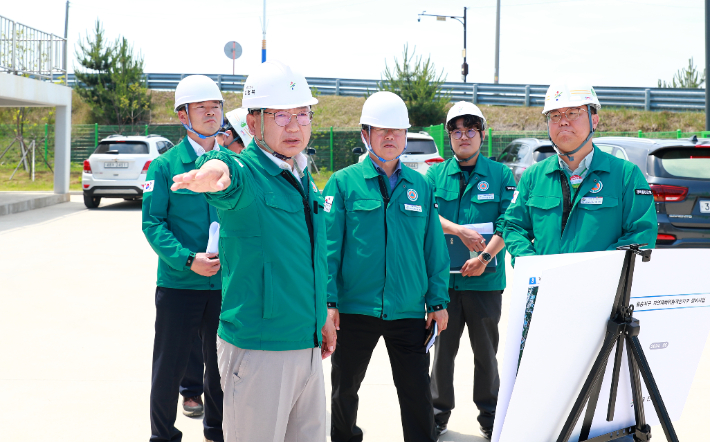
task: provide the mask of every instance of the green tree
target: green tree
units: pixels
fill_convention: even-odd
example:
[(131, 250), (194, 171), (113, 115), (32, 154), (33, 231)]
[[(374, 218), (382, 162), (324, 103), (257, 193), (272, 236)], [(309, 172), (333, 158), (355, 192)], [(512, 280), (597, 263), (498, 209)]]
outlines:
[(421, 56), (415, 56), (416, 49), (410, 54), (408, 50), (408, 45), (405, 44), (401, 61), (395, 57), (393, 70), (386, 64), (382, 79), (378, 84), (378, 90), (383, 91), (389, 91), (397, 94), (405, 101), (409, 114), (410, 123), (414, 126), (427, 126), (441, 123), (446, 118), (446, 107), (450, 100), (450, 94), (441, 89), (445, 79), (443, 72), (437, 74), (434, 65), (429, 57), (424, 61)]
[(101, 24), (97, 19), (93, 36), (87, 35), (85, 42), (81, 41), (77, 53), (77, 59), (83, 69), (75, 71), (76, 81), (75, 89), (79, 95), (91, 108), (94, 121), (104, 124), (119, 124), (119, 131), (126, 125), (130, 124), (132, 131), (134, 125), (145, 118), (150, 110), (151, 101), (143, 80), (143, 57), (133, 55), (133, 49), (123, 36), (114, 42), (107, 42)]
[(688, 67), (679, 69), (674, 76), (671, 83), (667, 83), (659, 79), (658, 84), (658, 88), (699, 88), (706, 81), (706, 74), (705, 70), (700, 78), (699, 73), (694, 65), (692, 56), (689, 60)]

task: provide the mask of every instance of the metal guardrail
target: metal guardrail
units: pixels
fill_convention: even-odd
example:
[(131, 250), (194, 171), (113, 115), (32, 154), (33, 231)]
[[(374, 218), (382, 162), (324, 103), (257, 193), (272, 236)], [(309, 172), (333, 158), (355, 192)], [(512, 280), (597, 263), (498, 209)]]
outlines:
[(65, 60), (66, 40), (62, 37), (47, 33), (0, 16), (0, 72), (5, 72), (17, 75), (25, 75), (43, 80), (60, 81), (67, 85)]
[[(636, 108), (651, 111), (677, 111), (696, 110), (701, 111), (705, 109), (705, 89), (673, 89), (630, 87), (594, 87), (602, 106)], [(476, 104), (503, 106), (543, 106), (547, 85), (501, 84), (445, 82), (441, 88), (450, 95), (452, 100), (460, 100), (471, 101)], [(310, 77), (306, 79), (310, 86), (323, 95), (362, 96), (377, 89), (378, 80)], [(167, 90), (174, 90), (178, 82), (184, 77), (191, 74), (179, 74), (149, 73), (144, 75), (148, 89)], [(217, 82), (222, 91), (242, 92), (246, 75), (223, 75), (205, 74)], [(68, 86), (74, 86), (74, 74), (68, 74)]]

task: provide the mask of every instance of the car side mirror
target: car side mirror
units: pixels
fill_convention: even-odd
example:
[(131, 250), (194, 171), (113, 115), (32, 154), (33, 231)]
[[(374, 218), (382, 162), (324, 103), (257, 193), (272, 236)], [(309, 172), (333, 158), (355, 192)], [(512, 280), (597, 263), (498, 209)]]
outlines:
[(356, 147), (352, 149), (352, 153), (355, 154), (360, 155), (364, 153), (362, 147)]
[(316, 154), (316, 149), (311, 147), (310, 147), (306, 149), (306, 151), (307, 155), (311, 156)]

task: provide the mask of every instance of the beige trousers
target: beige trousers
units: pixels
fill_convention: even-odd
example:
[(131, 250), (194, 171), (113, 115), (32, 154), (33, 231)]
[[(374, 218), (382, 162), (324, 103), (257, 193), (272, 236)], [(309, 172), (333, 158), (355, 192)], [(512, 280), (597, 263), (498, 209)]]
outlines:
[(217, 337), (218, 364), (224, 396), (222, 428), (225, 442), (326, 442), (326, 416), (324, 382), (320, 348), (286, 351), (266, 351), (241, 349)]

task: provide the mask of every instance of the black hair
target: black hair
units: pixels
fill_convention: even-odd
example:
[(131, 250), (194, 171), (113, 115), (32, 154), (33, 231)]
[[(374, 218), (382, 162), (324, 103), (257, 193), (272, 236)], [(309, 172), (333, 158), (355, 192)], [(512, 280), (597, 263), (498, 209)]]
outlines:
[(178, 112), (182, 110), (182, 111), (186, 110), (186, 104), (183, 104), (177, 107), (176, 112)]
[(457, 122), (461, 119), (463, 119), (462, 123), (464, 128), (472, 128), (478, 131), (483, 131), (483, 122), (481, 118), (476, 116), (470, 115), (467, 114), (453, 119), (447, 122), (446, 128), (449, 133), (453, 132), (457, 130)]

